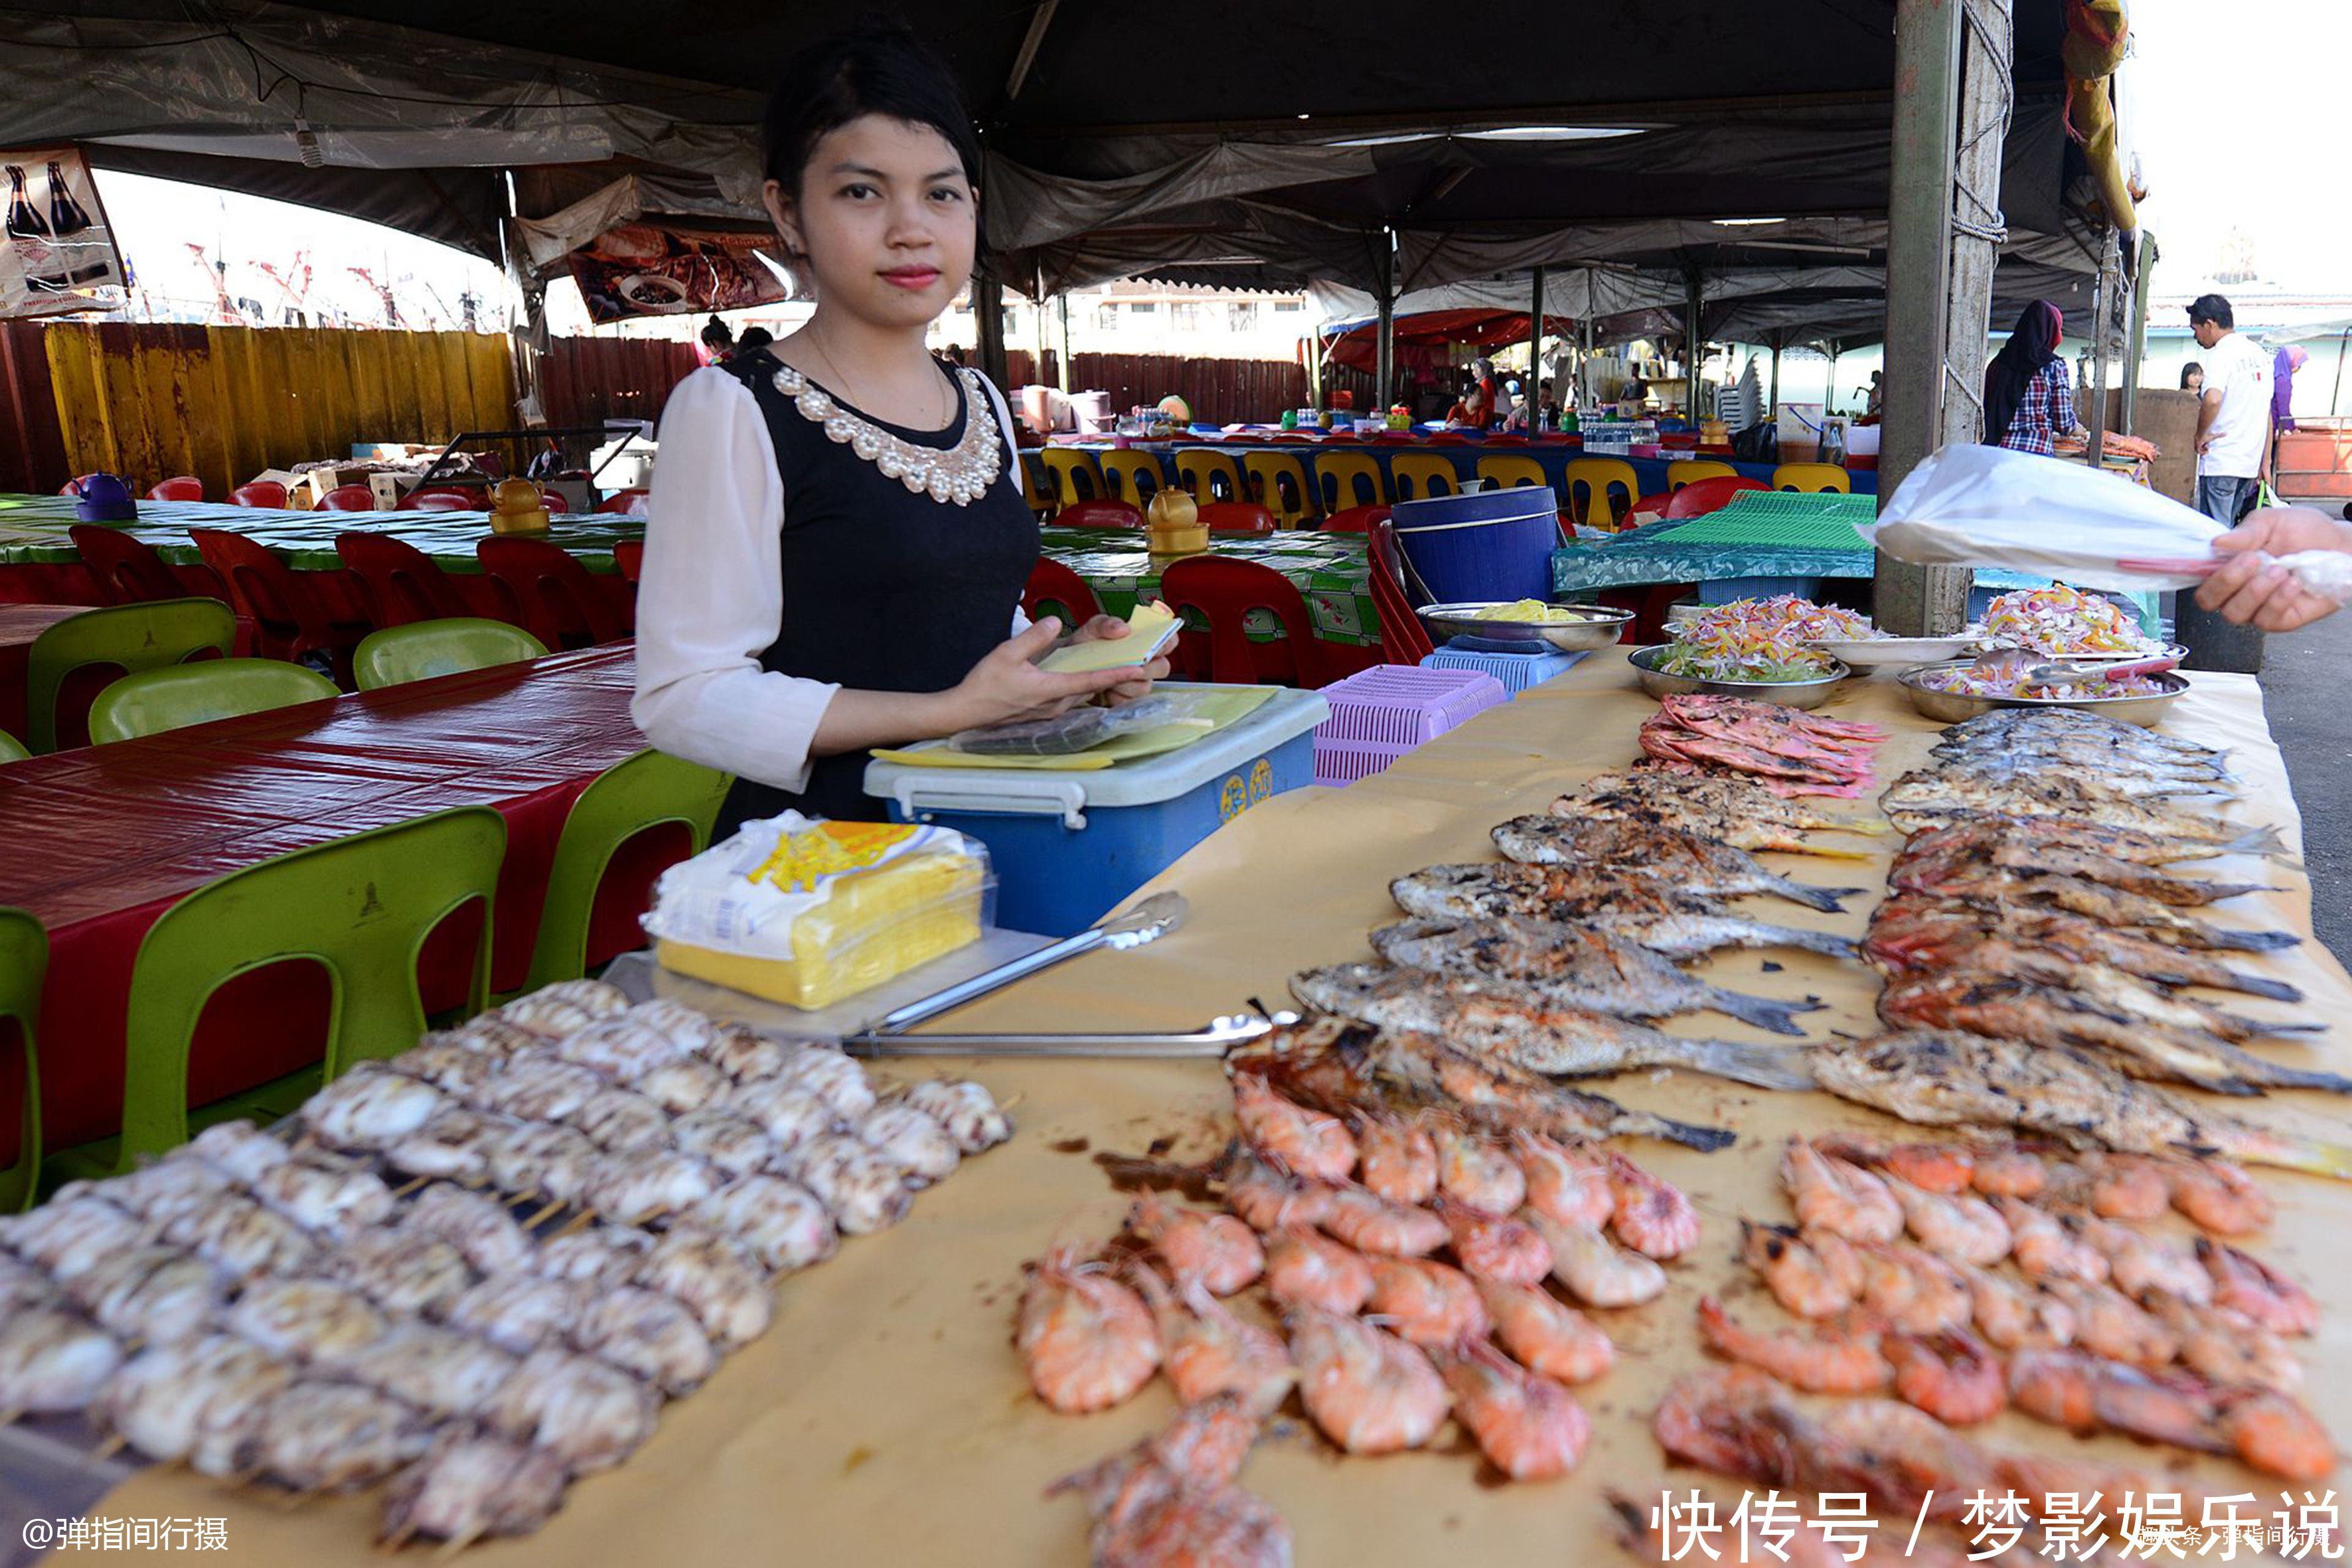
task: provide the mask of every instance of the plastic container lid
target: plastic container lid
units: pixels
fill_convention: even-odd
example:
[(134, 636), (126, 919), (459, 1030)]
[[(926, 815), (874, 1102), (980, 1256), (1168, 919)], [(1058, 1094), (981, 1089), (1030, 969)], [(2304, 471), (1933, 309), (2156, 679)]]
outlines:
[(1550, 486), (1528, 485), (1436, 496), (1396, 502), (1391, 509), (1393, 525), (1398, 532), (1516, 521), (1556, 516), (1557, 502)]

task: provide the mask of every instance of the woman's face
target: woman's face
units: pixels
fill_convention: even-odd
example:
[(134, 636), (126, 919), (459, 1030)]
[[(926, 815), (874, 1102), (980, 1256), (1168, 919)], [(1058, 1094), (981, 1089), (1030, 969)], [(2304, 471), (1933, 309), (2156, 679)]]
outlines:
[(804, 167), (797, 202), (774, 180), (765, 185), (765, 201), (785, 243), (813, 272), (820, 302), (882, 326), (913, 328), (926, 325), (943, 311), (971, 276), (976, 242), (975, 197), (954, 147), (932, 127), (867, 114), (820, 138)]
[(2203, 373), (2200, 370), (2188, 372), (2185, 380), (2185, 389), (2194, 392), (2201, 391), (2203, 381)]

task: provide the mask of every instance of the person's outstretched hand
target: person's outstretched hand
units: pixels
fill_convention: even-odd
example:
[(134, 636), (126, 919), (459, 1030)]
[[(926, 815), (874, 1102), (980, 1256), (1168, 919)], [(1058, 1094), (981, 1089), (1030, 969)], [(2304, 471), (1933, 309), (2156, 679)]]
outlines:
[(2252, 625), (2266, 632), (2293, 632), (2340, 609), (2335, 600), (2312, 593), (2268, 558), (2310, 550), (2352, 551), (2352, 528), (2313, 509), (2294, 507), (2257, 510), (2233, 531), (2215, 540), (2213, 549), (2227, 563), (2198, 589), (2197, 603), (2233, 623)]
[[(1149, 695), (1154, 681), (1166, 679), (1171, 670), (1168, 659), (1162, 656), (1143, 666), (1121, 673), (1124, 679), (1108, 688), (1103, 700), (1108, 706), (1122, 706)], [(1107, 614), (1095, 616), (1062, 640), (1064, 645), (1123, 638), (1129, 633), (1129, 622)]]
[(1129, 668), (1076, 673), (1053, 673), (1037, 668), (1035, 661), (1050, 652), (1060, 639), (1063, 626), (1056, 616), (1046, 616), (984, 656), (950, 694), (958, 730), (982, 728), (1020, 721), (1052, 718), (1097, 696), (1137, 683), (1138, 672)]

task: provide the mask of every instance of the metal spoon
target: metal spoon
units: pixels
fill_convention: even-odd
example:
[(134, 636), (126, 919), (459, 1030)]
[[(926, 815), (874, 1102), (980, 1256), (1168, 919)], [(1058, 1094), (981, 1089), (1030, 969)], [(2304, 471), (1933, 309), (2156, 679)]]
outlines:
[(1200, 1030), (1171, 1033), (931, 1034), (918, 1036), (857, 1036), (844, 1041), (844, 1047), (854, 1054), (877, 1056), (967, 1056), (1163, 1058), (1220, 1058), (1233, 1047), (1259, 1038), (1279, 1025), (1297, 1022), (1297, 1013), (1278, 1012), (1270, 1016), (1252, 1013), (1219, 1016)]
[(1969, 672), (2013, 681), (2020, 685), (2074, 686), (2106, 677), (2124, 677), (2164, 672), (2177, 668), (2178, 659), (2168, 655), (2126, 663), (2062, 660), (2043, 661), (2016, 649), (2004, 649), (1980, 658)]

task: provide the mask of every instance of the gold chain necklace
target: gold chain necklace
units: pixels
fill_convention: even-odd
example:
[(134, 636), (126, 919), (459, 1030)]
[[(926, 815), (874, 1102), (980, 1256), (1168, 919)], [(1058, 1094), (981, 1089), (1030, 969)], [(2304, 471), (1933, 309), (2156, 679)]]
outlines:
[(987, 493), (1002, 471), (1004, 456), (1003, 437), (993, 417), (982, 417), (984, 396), (971, 370), (956, 373), (965, 409), (964, 431), (956, 447), (944, 450), (911, 442), (844, 408), (798, 370), (784, 364), (771, 378), (777, 390), (792, 399), (799, 414), (822, 428), (830, 440), (849, 447), (859, 458), (874, 463), (885, 477), (899, 480), (912, 493), (928, 493), (933, 500), (967, 506)]

